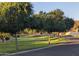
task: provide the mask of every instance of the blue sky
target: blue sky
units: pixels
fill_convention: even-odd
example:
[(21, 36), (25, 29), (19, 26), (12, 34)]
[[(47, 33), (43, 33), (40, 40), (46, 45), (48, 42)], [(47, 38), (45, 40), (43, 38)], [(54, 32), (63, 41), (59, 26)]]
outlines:
[(76, 20), (79, 20), (79, 2), (32, 2), (33, 6), (34, 13), (38, 13), (40, 11), (44, 11), (48, 12), (52, 10), (58, 9), (62, 9), (60, 10), (64, 11), (66, 17), (67, 16)]

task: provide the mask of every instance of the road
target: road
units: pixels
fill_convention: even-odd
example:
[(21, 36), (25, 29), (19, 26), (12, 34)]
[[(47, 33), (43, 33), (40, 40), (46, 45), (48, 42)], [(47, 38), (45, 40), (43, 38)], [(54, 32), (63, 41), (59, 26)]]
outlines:
[(13, 56), (79, 56), (79, 44), (74, 44), (72, 45), (64, 45), (56, 46), (44, 49), (36, 51), (33, 51), (25, 53), (16, 54)]

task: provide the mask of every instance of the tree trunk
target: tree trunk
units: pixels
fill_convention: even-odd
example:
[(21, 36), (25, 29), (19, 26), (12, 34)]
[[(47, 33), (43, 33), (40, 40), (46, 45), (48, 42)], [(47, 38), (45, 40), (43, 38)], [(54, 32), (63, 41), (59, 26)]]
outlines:
[(15, 33), (15, 37), (16, 45), (16, 51), (18, 51), (18, 46), (19, 48), (18, 44), (17, 35)]
[(52, 44), (51, 43), (51, 39), (50, 38), (51, 34), (49, 33), (48, 41), (48, 45)]
[(31, 29), (32, 31), (32, 35), (33, 33), (33, 29)]
[(41, 35), (44, 33), (40, 32)]

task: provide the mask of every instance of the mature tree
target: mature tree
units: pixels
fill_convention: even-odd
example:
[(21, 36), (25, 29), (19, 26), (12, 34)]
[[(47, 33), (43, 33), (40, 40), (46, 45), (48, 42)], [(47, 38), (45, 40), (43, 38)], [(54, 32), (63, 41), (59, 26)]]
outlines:
[(37, 14), (34, 14), (31, 19), (30, 26), (31, 29), (36, 29), (38, 33), (39, 31), (42, 32), (43, 30), (45, 19), (45, 14), (46, 16), (45, 12), (41, 11)]
[(64, 13), (64, 12), (59, 9), (57, 9), (53, 11), (47, 13), (46, 22), (45, 29), (47, 27), (48, 32), (62, 32), (66, 30), (66, 28), (64, 20), (64, 15), (63, 17)]
[[(0, 20), (0, 22), (1, 26), (0, 24), (1, 30), (1, 31), (6, 32), (8, 32), (14, 34), (19, 31), (25, 28), (26, 26), (25, 25), (27, 22), (29, 17), (32, 13), (32, 5), (30, 3), (26, 2), (22, 3), (24, 2), (3, 2), (5, 3), (0, 3), (0, 17), (1, 15)], [(3, 26), (2, 27), (2, 25), (3, 25)]]
[(48, 31), (46, 32), (50, 33), (54, 31), (54, 20), (52, 16), (51, 15), (47, 15), (45, 19), (46, 19), (44, 23), (44, 27), (43, 27), (45, 31)]
[(16, 42), (16, 49), (18, 49), (18, 46), (16, 33), (22, 30), (28, 26), (24, 25), (28, 23), (27, 22), (29, 18), (33, 12), (32, 11), (32, 7), (31, 3), (27, 2), (3, 2), (1, 3), (0, 4), (0, 31), (3, 32), (7, 32), (13, 34), (15, 34)]
[(71, 18), (66, 17), (64, 20), (65, 22), (66, 27), (66, 31), (69, 31), (74, 25), (74, 20)]

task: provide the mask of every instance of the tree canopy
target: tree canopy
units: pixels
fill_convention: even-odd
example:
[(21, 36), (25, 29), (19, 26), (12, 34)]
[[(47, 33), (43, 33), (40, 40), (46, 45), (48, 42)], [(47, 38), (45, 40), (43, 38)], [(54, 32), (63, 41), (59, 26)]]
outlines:
[(62, 10), (58, 9), (56, 9), (56, 10), (48, 12), (48, 13), (41, 11), (37, 14), (34, 14), (33, 17), (33, 21), (35, 22), (32, 22), (32, 26), (33, 24), (32, 28), (34, 28), (41, 31), (41, 30), (44, 31), (49, 32), (47, 33), (56, 32), (64, 32), (69, 30), (73, 27), (74, 23), (74, 20), (71, 18), (67, 18), (69, 17), (64, 16), (64, 12)]
[(31, 3), (27, 2), (1, 2), (0, 5), (0, 32), (3, 32), (16, 33), (26, 28), (35, 29), (38, 31), (45, 31), (49, 33), (54, 32), (62, 32), (70, 30), (73, 26), (74, 24), (74, 20), (71, 18), (64, 16), (64, 12), (62, 10), (58, 9), (48, 12), (47, 13), (43, 11), (41, 11), (37, 14), (33, 14), (33, 9), (31, 8), (33, 8)]
[(28, 2), (4, 2), (0, 3), (0, 28), (1, 26), (0, 31), (2, 32), (6, 32), (15, 33), (25, 28), (26, 27), (25, 24), (27, 23), (28, 19), (31, 15), (33, 12), (32, 8), (32, 4)]

